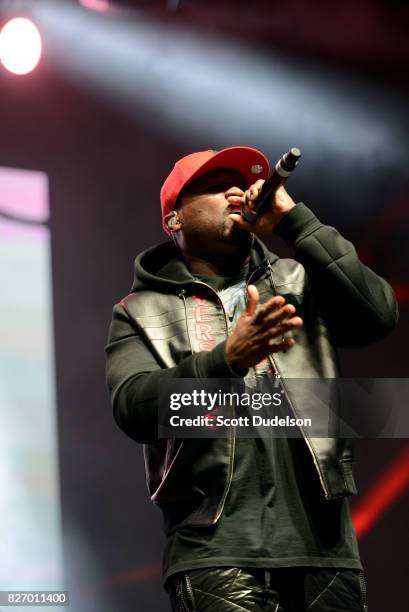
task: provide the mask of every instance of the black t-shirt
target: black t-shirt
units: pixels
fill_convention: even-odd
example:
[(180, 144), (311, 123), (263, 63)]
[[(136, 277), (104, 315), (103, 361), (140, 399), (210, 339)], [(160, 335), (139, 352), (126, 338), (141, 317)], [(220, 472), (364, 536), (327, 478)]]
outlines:
[[(236, 438), (233, 478), (222, 514), (215, 525), (203, 528), (182, 528), (168, 537), (164, 554), (164, 580), (176, 572), (199, 568), (222, 566), (267, 568), (303, 566), (336, 567), (362, 569), (355, 532), (351, 519), (348, 500), (344, 498), (326, 501), (310, 452), (303, 438)], [(230, 286), (239, 306), (235, 309), (230, 299), (232, 325), (242, 309), (243, 300), (239, 293), (247, 274), (246, 270), (233, 279), (198, 276), (199, 279), (211, 285), (218, 291)], [(218, 294), (224, 300), (226, 296)]]

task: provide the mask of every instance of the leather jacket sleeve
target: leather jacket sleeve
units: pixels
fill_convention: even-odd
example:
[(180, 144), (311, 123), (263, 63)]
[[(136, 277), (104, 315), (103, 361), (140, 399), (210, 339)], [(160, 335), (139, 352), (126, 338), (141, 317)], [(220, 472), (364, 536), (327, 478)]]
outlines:
[(398, 309), (395, 295), (390, 285), (361, 262), (352, 243), (345, 239), (335, 228), (322, 224), (312, 211), (303, 204), (299, 204), (284, 216), (276, 227), (275, 233), (280, 236), (295, 249), (295, 257), (305, 268), (310, 279), (312, 292), (316, 298), (323, 316), (330, 331), (334, 344), (340, 347), (356, 347), (368, 345), (385, 337), (396, 325), (398, 318)]
[(198, 352), (182, 359), (176, 367), (164, 368), (159, 356), (155, 360), (155, 355), (147, 346), (123, 304), (119, 303), (114, 306), (106, 350), (106, 376), (116, 423), (130, 437), (140, 443), (154, 443), (158, 441), (157, 430), (158, 425), (157, 412), (158, 388), (161, 380), (168, 378), (235, 378), (239, 375), (229, 367), (225, 355), (225, 341), (218, 344), (213, 350)]

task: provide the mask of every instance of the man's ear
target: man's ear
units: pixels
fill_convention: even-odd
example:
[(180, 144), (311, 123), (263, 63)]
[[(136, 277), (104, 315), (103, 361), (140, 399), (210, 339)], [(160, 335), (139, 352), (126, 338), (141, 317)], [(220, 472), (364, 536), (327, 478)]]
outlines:
[(178, 216), (178, 215), (177, 211), (171, 211), (173, 212), (167, 214), (164, 218), (165, 223), (170, 232), (175, 232), (181, 229), (181, 222)]

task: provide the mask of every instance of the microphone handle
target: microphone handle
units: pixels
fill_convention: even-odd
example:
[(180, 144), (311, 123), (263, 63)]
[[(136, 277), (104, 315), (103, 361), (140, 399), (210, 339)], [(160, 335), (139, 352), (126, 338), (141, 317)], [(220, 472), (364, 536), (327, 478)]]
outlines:
[(254, 223), (265, 207), (271, 200), (273, 194), (286, 180), (291, 174), (298, 164), (301, 154), (300, 149), (294, 147), (280, 158), (270, 176), (264, 183), (260, 193), (252, 209), (245, 205), (242, 211), (242, 216), (247, 222)]

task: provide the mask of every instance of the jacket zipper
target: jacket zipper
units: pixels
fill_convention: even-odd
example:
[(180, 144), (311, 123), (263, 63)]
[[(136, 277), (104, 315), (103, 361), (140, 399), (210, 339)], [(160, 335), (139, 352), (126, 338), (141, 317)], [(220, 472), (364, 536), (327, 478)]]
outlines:
[[(330, 497), (328, 489), (324, 481), (318, 461), (314, 451), (309, 440), (302, 427), (300, 427), (303, 437), (311, 455), (323, 489), (326, 499)], [(282, 379), (281, 384), (286, 398), (295, 417), (297, 417), (297, 414), (291, 401), (285, 388), (284, 380), (282, 378), (276, 363), (271, 353), (268, 358), (273, 369), (273, 375), (275, 379)], [(268, 266), (271, 276), (271, 265), (269, 262)], [(251, 277), (254, 273), (249, 277), (246, 287), (249, 284)], [(271, 281), (275, 291), (275, 287), (272, 278)]]
[[(306, 443), (311, 455), (322, 486), (326, 499), (330, 498), (329, 490), (324, 481), (318, 462), (317, 458), (309, 440), (302, 427), (303, 426), (299, 426), (302, 432), (305, 443)], [(283, 381), (281, 383), (283, 388), (286, 399), (288, 402), (295, 417), (297, 417), (297, 414), (289, 397), (285, 387), (284, 379), (280, 379)], [(270, 356), (271, 360), (272, 360), (271, 354)]]
[(367, 589), (365, 573), (363, 570), (359, 570), (359, 574), (358, 575), (360, 583), (363, 602), (363, 604), (364, 612), (368, 612), (367, 597)]

